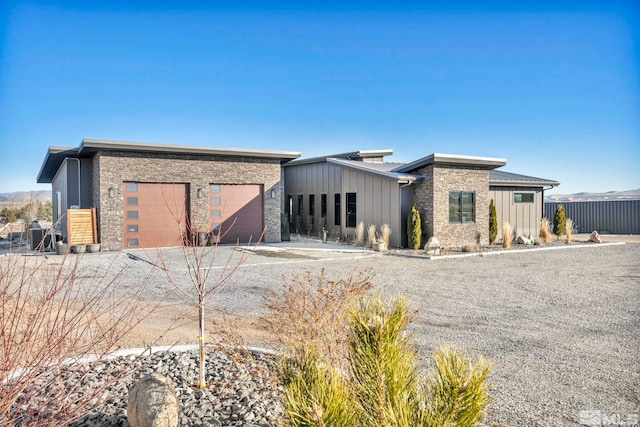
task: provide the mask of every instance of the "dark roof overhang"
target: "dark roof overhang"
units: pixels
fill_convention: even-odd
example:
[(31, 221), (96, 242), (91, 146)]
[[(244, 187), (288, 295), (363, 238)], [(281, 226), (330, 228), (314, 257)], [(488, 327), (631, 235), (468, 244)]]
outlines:
[(37, 183), (51, 183), (63, 161), (67, 158), (72, 157), (77, 158), (93, 156), (95, 153), (108, 151), (127, 152), (196, 155), (209, 156), (242, 157), (277, 160), (282, 164), (300, 157), (300, 152), (277, 151), (273, 150), (242, 149), (215, 147), (202, 147), (145, 143), (119, 141), (90, 139), (83, 139), (79, 147), (75, 148), (67, 147), (50, 147), (38, 175)]

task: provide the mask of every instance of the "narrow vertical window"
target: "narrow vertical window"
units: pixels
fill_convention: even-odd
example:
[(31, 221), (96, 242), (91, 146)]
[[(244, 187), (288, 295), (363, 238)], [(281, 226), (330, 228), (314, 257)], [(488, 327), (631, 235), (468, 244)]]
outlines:
[(325, 194), (321, 194), (321, 217), (322, 225), (326, 225), (327, 223), (326, 216), (327, 218), (327, 195)]
[(341, 225), (341, 193), (340, 195), (339, 193), (334, 195), (334, 223), (336, 226)]
[(297, 212), (298, 216), (302, 216), (303, 214), (303, 195), (298, 195), (298, 199)]
[(346, 226), (351, 228), (355, 228), (357, 220), (356, 219), (356, 193), (346, 193), (346, 201), (347, 205), (346, 218), (347, 223)]

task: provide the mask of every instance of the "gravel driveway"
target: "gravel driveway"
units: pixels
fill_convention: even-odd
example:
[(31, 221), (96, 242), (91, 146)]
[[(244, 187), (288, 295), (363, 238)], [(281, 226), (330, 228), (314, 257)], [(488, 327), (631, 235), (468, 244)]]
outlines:
[[(430, 260), (415, 257), (356, 252), (320, 251), (331, 246), (304, 243), (305, 250), (261, 251), (249, 258), (215, 300), (216, 308), (251, 318), (261, 314), (261, 297), (268, 286), (278, 289), (293, 271), (318, 273), (323, 267), (334, 278), (356, 270), (366, 270), (372, 272), (375, 287), (386, 295), (403, 294), (417, 311), (413, 325), (417, 347), (425, 368), (430, 366), (431, 353), (441, 344), (448, 343), (489, 359), (493, 364), (490, 377), (492, 401), (488, 409), (487, 423), (515, 426), (628, 425), (637, 425), (640, 405), (640, 244), (577, 246), (560, 250), (512, 251), (499, 255)], [(95, 265), (114, 262), (131, 267), (126, 279), (134, 283), (152, 267), (147, 263), (130, 259), (125, 253), (104, 253), (82, 259)], [(180, 280), (186, 280), (186, 270), (176, 249), (164, 251), (165, 260)], [(229, 254), (239, 255), (230, 248), (220, 248), (218, 269)], [(160, 277), (154, 293), (149, 293), (150, 300), (164, 292)], [(302, 245), (299, 241), (270, 246), (282, 249)], [(138, 251), (135, 255), (154, 262), (155, 254)]]

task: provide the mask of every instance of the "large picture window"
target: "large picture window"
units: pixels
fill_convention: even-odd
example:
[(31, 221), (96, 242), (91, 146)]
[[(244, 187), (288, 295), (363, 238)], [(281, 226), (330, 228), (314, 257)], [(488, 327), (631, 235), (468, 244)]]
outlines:
[(449, 223), (458, 223), (475, 222), (475, 193), (471, 192), (453, 191), (449, 193)]
[(346, 193), (346, 201), (347, 205), (346, 220), (347, 223), (346, 226), (352, 228), (350, 227), (356, 228), (356, 193)]

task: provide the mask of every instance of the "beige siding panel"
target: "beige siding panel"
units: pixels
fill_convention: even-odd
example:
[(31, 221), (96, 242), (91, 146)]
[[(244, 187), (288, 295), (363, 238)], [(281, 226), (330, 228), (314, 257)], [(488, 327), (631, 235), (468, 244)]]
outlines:
[[(542, 192), (540, 188), (532, 187), (506, 187), (490, 186), (490, 197), (493, 198), (496, 205), (496, 209), (498, 224), (498, 240), (502, 240), (502, 223), (509, 222), (515, 236), (521, 235), (527, 237), (531, 235), (535, 238), (539, 233), (539, 222), (541, 218), (542, 206)], [(515, 193), (531, 193), (535, 196), (533, 203), (514, 203), (514, 197)]]

